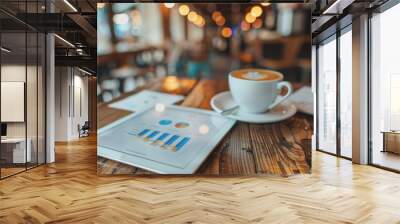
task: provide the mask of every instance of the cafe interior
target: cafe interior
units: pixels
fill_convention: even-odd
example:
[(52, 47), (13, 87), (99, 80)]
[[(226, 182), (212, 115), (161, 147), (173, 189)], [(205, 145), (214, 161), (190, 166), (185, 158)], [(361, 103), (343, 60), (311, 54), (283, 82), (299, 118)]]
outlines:
[(311, 84), (311, 47), (310, 26), (311, 16), (308, 9), (300, 4), (272, 4), (268, 3), (254, 4), (191, 4), (171, 3), (155, 4), (117, 3), (111, 4), (99, 3), (97, 12), (98, 28), (98, 102), (107, 102), (123, 94), (134, 90), (160, 77), (166, 77), (166, 88), (176, 88), (174, 80), (181, 78), (200, 80), (205, 79), (227, 79), (229, 72), (236, 69), (251, 68), (262, 68), (280, 71), (284, 74), (285, 79), (299, 86)]
[[(111, 4), (97, 3), (98, 33), (97, 55), (98, 71), (98, 101), (99, 127), (104, 127), (125, 112), (109, 108), (133, 95), (140, 95), (143, 89), (184, 96), (184, 100), (176, 105), (194, 107), (211, 111), (216, 108), (219, 95), (230, 89), (233, 96), (234, 91), (228, 81), (230, 72), (241, 69), (266, 69), (280, 72), (291, 87), (283, 87), (284, 94), (290, 95), (292, 86), (295, 91), (305, 87), (308, 91), (309, 103), (313, 97), (310, 90), (311, 82), (311, 44), (310, 27), (311, 19), (310, 8), (302, 4), (219, 4), (151, 3), (145, 4), (129, 3), (115, 3)], [(238, 123), (212, 151), (208, 157), (202, 157), (201, 167), (190, 171), (169, 171), (151, 167), (146, 163), (135, 162), (137, 157), (123, 159), (107, 144), (101, 128), (98, 137), (98, 175), (147, 173), (154, 170), (158, 173), (176, 174), (189, 173), (211, 175), (234, 175), (263, 174), (268, 173), (285, 176), (300, 173), (309, 173), (311, 165), (311, 145), (305, 143), (300, 146), (291, 143), (278, 160), (279, 148), (283, 143), (279, 141), (270, 150), (260, 146), (260, 155), (248, 156), (249, 163), (243, 163), (247, 156), (235, 151), (237, 147), (227, 141), (247, 141), (255, 145), (257, 141), (255, 136), (236, 136), (243, 126), (251, 132), (257, 132), (263, 142), (274, 141), (273, 135), (263, 134), (274, 130), (285, 139), (295, 134), (303, 142), (311, 142), (312, 116), (304, 114), (288, 122), (279, 122), (294, 114), (290, 107), (282, 109), (281, 118), (266, 122), (250, 115), (242, 115)], [(304, 129), (297, 133), (283, 133), (279, 127), (265, 125), (251, 126), (248, 121), (255, 123), (275, 122), (284, 129), (299, 121), (298, 128)], [(225, 167), (215, 171), (212, 167), (224, 160), (230, 160), (234, 168)], [(218, 159), (218, 154), (225, 148), (226, 157)], [(257, 160), (265, 154), (265, 161)], [(138, 171), (133, 167), (144, 168)], [(306, 132), (302, 137), (299, 133)], [(253, 160), (255, 165), (250, 167)], [(116, 136), (125, 136), (120, 133)], [(131, 148), (140, 147), (136, 145)]]
[[(248, 68), (260, 68), (276, 70), (283, 73), (285, 80), (290, 81), (296, 90), (304, 86), (310, 86), (315, 96), (308, 99), (315, 102), (314, 121), (313, 149), (357, 163), (367, 164), (396, 172), (400, 170), (398, 123), (398, 102), (395, 97), (399, 88), (397, 70), (394, 56), (398, 45), (395, 40), (399, 34), (392, 28), (398, 19), (400, 7), (395, 1), (379, 1), (372, 4), (365, 2), (318, 1), (310, 5), (261, 3), (245, 4), (199, 4), (169, 3), (155, 4), (117, 3), (111, 4), (99, 3), (97, 12), (98, 28), (98, 103), (108, 102), (122, 95), (136, 91), (150, 82), (162, 78), (164, 91), (178, 93), (182, 92), (182, 78), (191, 80), (214, 79), (226, 82), (229, 72), (237, 69)], [(366, 90), (358, 95), (352, 90), (358, 88)], [(359, 16), (369, 14), (369, 18)], [(358, 111), (353, 110), (356, 104)], [(353, 126), (354, 122), (361, 126)], [(366, 67), (356, 67), (361, 64)], [(363, 71), (368, 73), (357, 73)]]

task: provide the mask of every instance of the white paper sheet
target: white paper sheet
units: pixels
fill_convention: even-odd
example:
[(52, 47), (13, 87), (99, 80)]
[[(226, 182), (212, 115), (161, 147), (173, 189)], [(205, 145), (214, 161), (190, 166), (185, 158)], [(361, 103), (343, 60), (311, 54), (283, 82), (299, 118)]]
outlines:
[(147, 110), (141, 113), (123, 118), (99, 130), (98, 135), (98, 155), (107, 158), (142, 168), (158, 173), (169, 174), (187, 174), (194, 173), (223, 137), (230, 130), (236, 121), (222, 116), (214, 112), (192, 108), (176, 106), (168, 106), (161, 110), (153, 109)]
[(184, 99), (184, 97), (180, 95), (176, 95), (163, 93), (147, 90), (143, 90), (143, 91), (111, 104), (108, 106), (113, 108), (131, 111), (138, 113), (154, 107), (156, 104), (171, 105)]
[(289, 100), (295, 105), (300, 112), (308, 114), (313, 115), (313, 94), (310, 86), (304, 86), (291, 95), (288, 99)]

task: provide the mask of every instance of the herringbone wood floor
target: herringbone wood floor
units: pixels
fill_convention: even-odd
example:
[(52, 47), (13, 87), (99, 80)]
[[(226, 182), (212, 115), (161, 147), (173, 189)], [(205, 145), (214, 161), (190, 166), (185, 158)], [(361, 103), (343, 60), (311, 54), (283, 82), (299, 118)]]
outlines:
[(57, 145), (57, 163), (40, 167), (10, 178), (0, 181), (0, 223), (173, 223), (381, 223), (400, 223), (400, 175), (375, 168), (366, 166), (352, 165), (350, 161), (340, 159), (321, 153), (313, 152), (313, 173), (309, 175), (302, 175), (286, 178), (274, 176), (246, 177), (241, 178), (193, 177), (160, 177), (154, 178), (118, 176), (114, 177), (97, 177), (96, 172), (96, 149), (95, 138), (91, 137), (80, 141)]

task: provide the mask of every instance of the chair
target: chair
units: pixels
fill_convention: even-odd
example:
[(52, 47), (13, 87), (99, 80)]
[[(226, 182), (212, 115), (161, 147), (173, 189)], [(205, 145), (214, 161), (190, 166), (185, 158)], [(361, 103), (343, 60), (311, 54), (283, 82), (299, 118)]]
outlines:
[(84, 137), (90, 136), (89, 135), (90, 124), (89, 121), (84, 121), (86, 122), (82, 125), (84, 126), (80, 126), (78, 123), (78, 128), (79, 138)]

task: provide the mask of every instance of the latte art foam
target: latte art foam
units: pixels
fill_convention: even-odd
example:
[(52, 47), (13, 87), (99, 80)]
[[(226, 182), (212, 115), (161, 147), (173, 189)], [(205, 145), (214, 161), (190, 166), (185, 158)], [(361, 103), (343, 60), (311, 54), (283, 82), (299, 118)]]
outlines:
[(268, 75), (267, 74), (263, 74), (256, 72), (249, 72), (243, 75), (243, 77), (247, 79), (253, 80), (257, 80), (268, 79)]
[(240, 70), (232, 71), (231, 74), (233, 77), (246, 80), (259, 81), (263, 81), (278, 80), (284, 78), (278, 73), (270, 70), (260, 69), (244, 69)]

